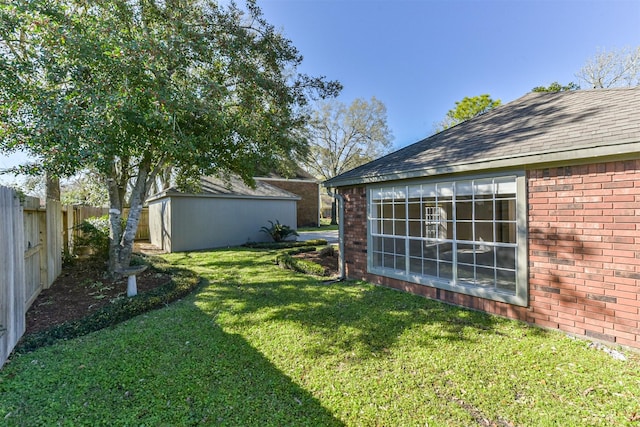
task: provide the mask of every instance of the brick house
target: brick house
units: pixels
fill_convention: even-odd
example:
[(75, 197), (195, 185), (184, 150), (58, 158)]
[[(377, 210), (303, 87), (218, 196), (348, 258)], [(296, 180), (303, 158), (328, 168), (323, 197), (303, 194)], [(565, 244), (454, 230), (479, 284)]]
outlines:
[(275, 173), (271, 173), (265, 176), (255, 177), (256, 181), (263, 182), (294, 194), (300, 197), (297, 206), (297, 227), (315, 227), (319, 226), (320, 207), (320, 182), (312, 176), (299, 168), (293, 176), (285, 177), (280, 174)]
[(539, 93), (530, 93), (510, 103), (329, 180), (324, 185), (338, 190), (342, 200), (344, 276), (419, 294), (426, 297), (511, 318), (597, 340), (640, 349), (640, 88)]

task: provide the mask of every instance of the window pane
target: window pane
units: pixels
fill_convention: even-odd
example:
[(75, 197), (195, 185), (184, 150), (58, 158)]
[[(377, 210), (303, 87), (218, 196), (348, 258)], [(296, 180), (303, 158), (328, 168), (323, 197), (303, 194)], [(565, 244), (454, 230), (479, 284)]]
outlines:
[(475, 263), (474, 244), (457, 244), (457, 259), (458, 263), (473, 264)]
[(410, 202), (408, 205), (408, 212), (407, 216), (409, 219), (420, 220), (421, 218), (421, 205), (420, 203)]
[(493, 200), (490, 198), (488, 199), (481, 195), (480, 198), (476, 198), (474, 204), (475, 211), (474, 214), (476, 220), (493, 220)]
[(401, 201), (405, 200), (407, 195), (406, 192), (406, 187), (402, 186), (398, 186), (400, 187), (394, 187), (393, 192), (393, 199), (397, 201), (399, 200)]
[(437, 245), (438, 249), (438, 257), (440, 260), (451, 261), (453, 260), (453, 258), (452, 243), (442, 243), (444, 244), (439, 244)]
[(493, 267), (495, 262), (494, 257), (494, 252), (495, 248), (484, 245), (475, 245), (476, 257), (476, 264), (482, 266), (486, 266)]
[(457, 200), (456, 205), (456, 220), (473, 220), (473, 205), (471, 200), (464, 199), (462, 200)]
[(371, 239), (372, 245), (372, 250), (375, 252), (381, 252), (382, 250), (382, 238), (378, 237), (374, 237)]
[(516, 258), (516, 248), (512, 247), (499, 247), (501, 248), (496, 248), (497, 252), (497, 267), (504, 269), (511, 269), (515, 270), (516, 264), (515, 260)]
[(383, 245), (383, 252), (388, 253), (394, 253), (395, 249), (394, 240), (393, 238), (386, 238), (386, 237), (382, 239)]
[(403, 218), (403, 220), (398, 220), (394, 221), (395, 225), (395, 228), (394, 235), (405, 236), (406, 234), (406, 222)]
[(391, 219), (393, 216), (392, 205), (387, 203), (388, 204), (382, 204), (381, 206), (381, 210), (380, 217), (382, 218), (386, 218)]
[(433, 260), (424, 260), (423, 263), (423, 270), (425, 275), (428, 275), (438, 277), (438, 266), (437, 261)]
[(395, 257), (394, 255), (385, 253), (384, 255), (383, 253), (383, 267), (386, 268), (395, 269)]
[(395, 243), (395, 253), (404, 255), (406, 252), (405, 243), (405, 239), (394, 239)]
[(434, 198), (434, 201), (437, 194), (436, 184), (424, 184), (422, 185), (423, 199), (428, 198)]
[(437, 194), (439, 199), (451, 199), (453, 196), (453, 183), (440, 183), (438, 184), (437, 185)]
[(374, 267), (381, 267), (382, 265), (382, 253), (378, 252), (374, 252), (372, 255), (372, 263)]
[(509, 194), (515, 195), (516, 191), (516, 177), (501, 177), (499, 178), (495, 178), (496, 194), (502, 195)]
[(410, 199), (420, 199), (420, 198), (423, 194), (422, 186), (420, 185), (412, 185), (408, 187), (408, 194)]
[(481, 267), (476, 267), (476, 285), (480, 286), (489, 287), (493, 287), (495, 283), (495, 269), (491, 268)]
[(516, 220), (516, 203), (514, 199), (506, 199), (504, 200), (496, 200), (496, 211), (495, 220)]
[(458, 198), (462, 196), (469, 196), (469, 199), (473, 193), (473, 186), (471, 181), (461, 181), (456, 183), (456, 197)]
[(406, 219), (406, 207), (405, 203), (395, 203), (394, 206), (394, 218), (397, 219)]
[(391, 220), (383, 220), (382, 223), (382, 233), (390, 235), (393, 234), (393, 221)]
[(420, 258), (412, 258), (414, 257), (410, 258), (410, 263), (409, 270), (411, 273), (418, 274), (423, 274), (422, 269), (422, 259)]
[(516, 243), (516, 226), (515, 222), (496, 222), (496, 241), (502, 243)]
[(438, 249), (439, 245), (434, 243), (428, 243), (424, 246), (423, 250), (424, 250), (423, 254), (424, 258), (434, 259), (434, 260), (438, 259)]
[(422, 223), (419, 221), (409, 221), (409, 230), (408, 235), (414, 237), (421, 237), (422, 227)]
[(477, 199), (480, 196), (487, 196), (492, 197), (494, 193), (494, 186), (493, 179), (483, 179), (479, 180), (474, 180), (474, 193)]
[(452, 263), (446, 262), (439, 262), (438, 265), (438, 277), (446, 279), (452, 279), (453, 277), (453, 268)]
[(456, 236), (457, 240), (464, 240), (469, 241), (473, 240), (473, 225), (471, 221), (456, 221), (456, 230), (457, 234)]
[(493, 242), (493, 222), (475, 222), (475, 241), (480, 242)]
[(458, 276), (458, 280), (471, 283), (475, 283), (475, 273), (473, 265), (469, 265), (458, 263), (457, 274)]
[(511, 293), (515, 293), (516, 289), (516, 278), (515, 271), (509, 271), (497, 270), (497, 279), (496, 286), (498, 290), (505, 291)]
[(423, 255), (423, 242), (420, 240), (409, 239), (409, 255), (413, 257), (420, 257), (420, 259)]
[(371, 189), (371, 199), (377, 201), (382, 199), (383, 197), (383, 190), (379, 188), (375, 188), (377, 189)]

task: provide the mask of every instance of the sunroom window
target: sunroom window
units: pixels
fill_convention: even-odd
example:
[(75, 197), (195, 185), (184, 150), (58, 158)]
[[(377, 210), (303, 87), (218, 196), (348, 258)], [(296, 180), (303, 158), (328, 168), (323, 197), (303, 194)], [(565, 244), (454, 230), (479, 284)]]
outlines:
[(527, 303), (526, 243), (524, 177), (517, 175), (446, 181), (413, 183), (406, 185), (369, 187), (369, 269), (373, 273), (454, 291), (522, 305)]

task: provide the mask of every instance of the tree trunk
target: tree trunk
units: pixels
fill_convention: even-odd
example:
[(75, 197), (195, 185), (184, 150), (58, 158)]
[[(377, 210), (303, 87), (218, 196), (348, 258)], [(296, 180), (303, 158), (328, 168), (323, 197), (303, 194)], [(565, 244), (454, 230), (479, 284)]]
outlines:
[(58, 178), (51, 175), (48, 172), (46, 175), (46, 198), (51, 200), (60, 201), (60, 182)]
[(109, 254), (108, 269), (110, 274), (115, 277), (116, 271), (120, 270), (119, 257), (119, 246), (120, 236), (122, 232), (121, 228), (122, 208), (122, 200), (121, 198), (117, 180), (110, 177), (107, 181), (108, 190), (110, 202), (109, 215), (110, 228), (109, 229)]
[(129, 202), (129, 213), (124, 231), (120, 240), (118, 258), (118, 263), (120, 267), (128, 267), (130, 263), (136, 233), (141, 215), (143, 204), (146, 198), (148, 189), (151, 170), (151, 159), (146, 157), (140, 162), (138, 173), (135, 184), (132, 190)]

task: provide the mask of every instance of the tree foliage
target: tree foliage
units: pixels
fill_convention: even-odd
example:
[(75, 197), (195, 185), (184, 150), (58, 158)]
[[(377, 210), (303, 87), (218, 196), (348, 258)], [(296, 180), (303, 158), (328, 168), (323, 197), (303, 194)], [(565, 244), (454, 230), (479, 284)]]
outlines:
[(640, 85), (640, 46), (633, 48), (626, 48), (608, 51), (604, 50), (598, 52), (594, 57), (590, 58), (582, 68), (576, 75), (580, 82), (584, 82), (583, 86), (596, 89), (619, 87), (632, 87)]
[[(110, 271), (114, 271), (128, 265), (141, 207), (157, 174), (170, 165), (184, 183), (194, 183), (203, 174), (234, 173), (250, 184), (256, 168), (271, 165), (305, 152), (306, 144), (297, 131), (306, 124), (303, 106), (311, 99), (337, 95), (341, 84), (300, 74), (296, 70), (303, 58), (292, 44), (265, 21), (254, 0), (249, 0), (243, 10), (233, 3), (222, 6), (211, 0), (22, 0), (0, 4), (0, 151), (7, 153), (21, 149), (37, 160), (37, 167), (25, 167), (21, 171), (35, 174), (39, 169), (64, 178), (87, 168), (97, 173), (110, 196)], [(124, 230), (120, 218), (125, 203), (132, 207)], [(129, 202), (124, 199), (130, 186)]]
[(448, 111), (444, 120), (436, 126), (436, 131), (441, 131), (447, 129), (472, 118), (487, 112), (500, 105), (501, 105), (501, 100), (493, 100), (489, 94), (482, 94), (482, 95), (471, 97), (465, 97), (460, 101), (455, 101), (455, 108)]
[(318, 177), (324, 179), (328, 179), (375, 159), (388, 152), (391, 147), (392, 135), (387, 125), (386, 106), (373, 96), (369, 101), (362, 99), (356, 99), (348, 106), (336, 100), (327, 101), (320, 103), (318, 109), (313, 112), (307, 131), (309, 142), (309, 154), (306, 159), (305, 164), (308, 171)]
[(542, 86), (537, 86), (532, 89), (532, 92), (556, 92), (576, 90), (580, 89), (579, 85), (573, 82), (571, 82), (564, 86), (557, 82), (552, 82), (548, 87)]

